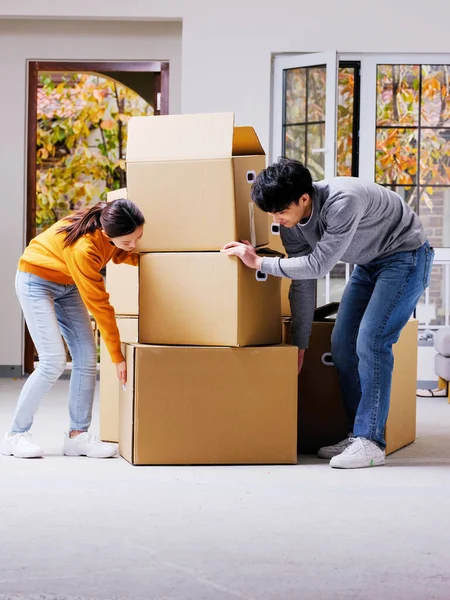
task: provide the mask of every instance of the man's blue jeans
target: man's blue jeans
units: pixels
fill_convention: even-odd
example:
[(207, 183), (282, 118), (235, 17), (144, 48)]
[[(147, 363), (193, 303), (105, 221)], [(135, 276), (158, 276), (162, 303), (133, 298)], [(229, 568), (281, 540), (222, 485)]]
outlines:
[(385, 258), (375, 260), (368, 264), (356, 266), (346, 287), (340, 304), (332, 337), (332, 351), (333, 361), (338, 371), (341, 393), (349, 421), (349, 429), (355, 437), (366, 437), (385, 447), (384, 432), (389, 410), (393, 362), (392, 346), (398, 339), (401, 331), (411, 316), (421, 295), (428, 286), (434, 256), (434, 252), (427, 240), (423, 246), (413, 251), (399, 252)]

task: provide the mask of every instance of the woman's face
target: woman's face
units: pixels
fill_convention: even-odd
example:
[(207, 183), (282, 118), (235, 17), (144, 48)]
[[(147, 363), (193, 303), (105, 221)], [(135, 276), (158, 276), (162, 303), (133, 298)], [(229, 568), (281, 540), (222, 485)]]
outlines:
[(127, 235), (113, 238), (110, 238), (113, 244), (120, 249), (127, 251), (134, 251), (136, 247), (137, 241), (141, 238), (143, 234), (143, 230), (144, 226), (142, 225), (135, 229), (135, 231)]

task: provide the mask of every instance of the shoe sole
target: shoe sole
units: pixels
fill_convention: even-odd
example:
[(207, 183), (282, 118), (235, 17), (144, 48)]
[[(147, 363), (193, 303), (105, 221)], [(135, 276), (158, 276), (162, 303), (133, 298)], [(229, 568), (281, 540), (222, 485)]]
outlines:
[(73, 457), (77, 457), (103, 459), (113, 458), (117, 457), (117, 453), (113, 454), (114, 455), (109, 454), (104, 456), (97, 456), (85, 454), (73, 453), (69, 453), (63, 452), (63, 455), (66, 456)]
[(12, 456), (16, 458), (30, 459), (34, 459), (43, 458), (43, 453), (41, 454), (17, 454), (10, 452), (1, 452), (2, 455), (7, 456)]
[(352, 464), (342, 465), (334, 465), (330, 463), (331, 468), (342, 469), (347, 469), (368, 468), (386, 465), (385, 464), (385, 460), (381, 461), (372, 460), (369, 464), (358, 464), (350, 465)]

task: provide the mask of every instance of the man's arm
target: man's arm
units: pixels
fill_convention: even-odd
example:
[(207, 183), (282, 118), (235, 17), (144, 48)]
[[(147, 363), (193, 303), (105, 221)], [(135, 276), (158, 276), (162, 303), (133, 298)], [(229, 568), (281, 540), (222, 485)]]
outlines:
[[(308, 348), (316, 302), (316, 280), (312, 279), (308, 280), (292, 280), (289, 292), (289, 297), (292, 319), (292, 341), (300, 350), (304, 350)], [(289, 258), (299, 257), (308, 255), (312, 250), (308, 244), (291, 230), (281, 226), (281, 239)], [(301, 364), (299, 362), (299, 372), (301, 368)]]
[(341, 259), (351, 242), (362, 216), (362, 205), (355, 196), (346, 194), (335, 200), (328, 210), (324, 220), (326, 224), (325, 232), (311, 253), (306, 256), (293, 257), (286, 259), (263, 257), (261, 261), (260, 269), (263, 273), (290, 278), (296, 280), (321, 278), (328, 274), (331, 270)]

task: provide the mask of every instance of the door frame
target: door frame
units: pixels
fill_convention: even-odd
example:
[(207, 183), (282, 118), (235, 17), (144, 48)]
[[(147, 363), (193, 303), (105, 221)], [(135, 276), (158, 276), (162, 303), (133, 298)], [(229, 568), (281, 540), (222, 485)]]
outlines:
[[(37, 124), (37, 95), (39, 76), (39, 72), (53, 71), (104, 74), (111, 72), (133, 72), (156, 73), (156, 78), (155, 94), (160, 94), (160, 105), (158, 109), (155, 101), (155, 114), (165, 115), (169, 113), (169, 62), (151, 61), (74, 61), (61, 60), (45, 61), (27, 60), (28, 81), (27, 132), (26, 165), (26, 192), (25, 241), (27, 245), (36, 234), (36, 211), (37, 207), (36, 196), (36, 171), (37, 167), (36, 154)], [(34, 366), (34, 346), (25, 323), (24, 364), (24, 373), (32, 373)]]

